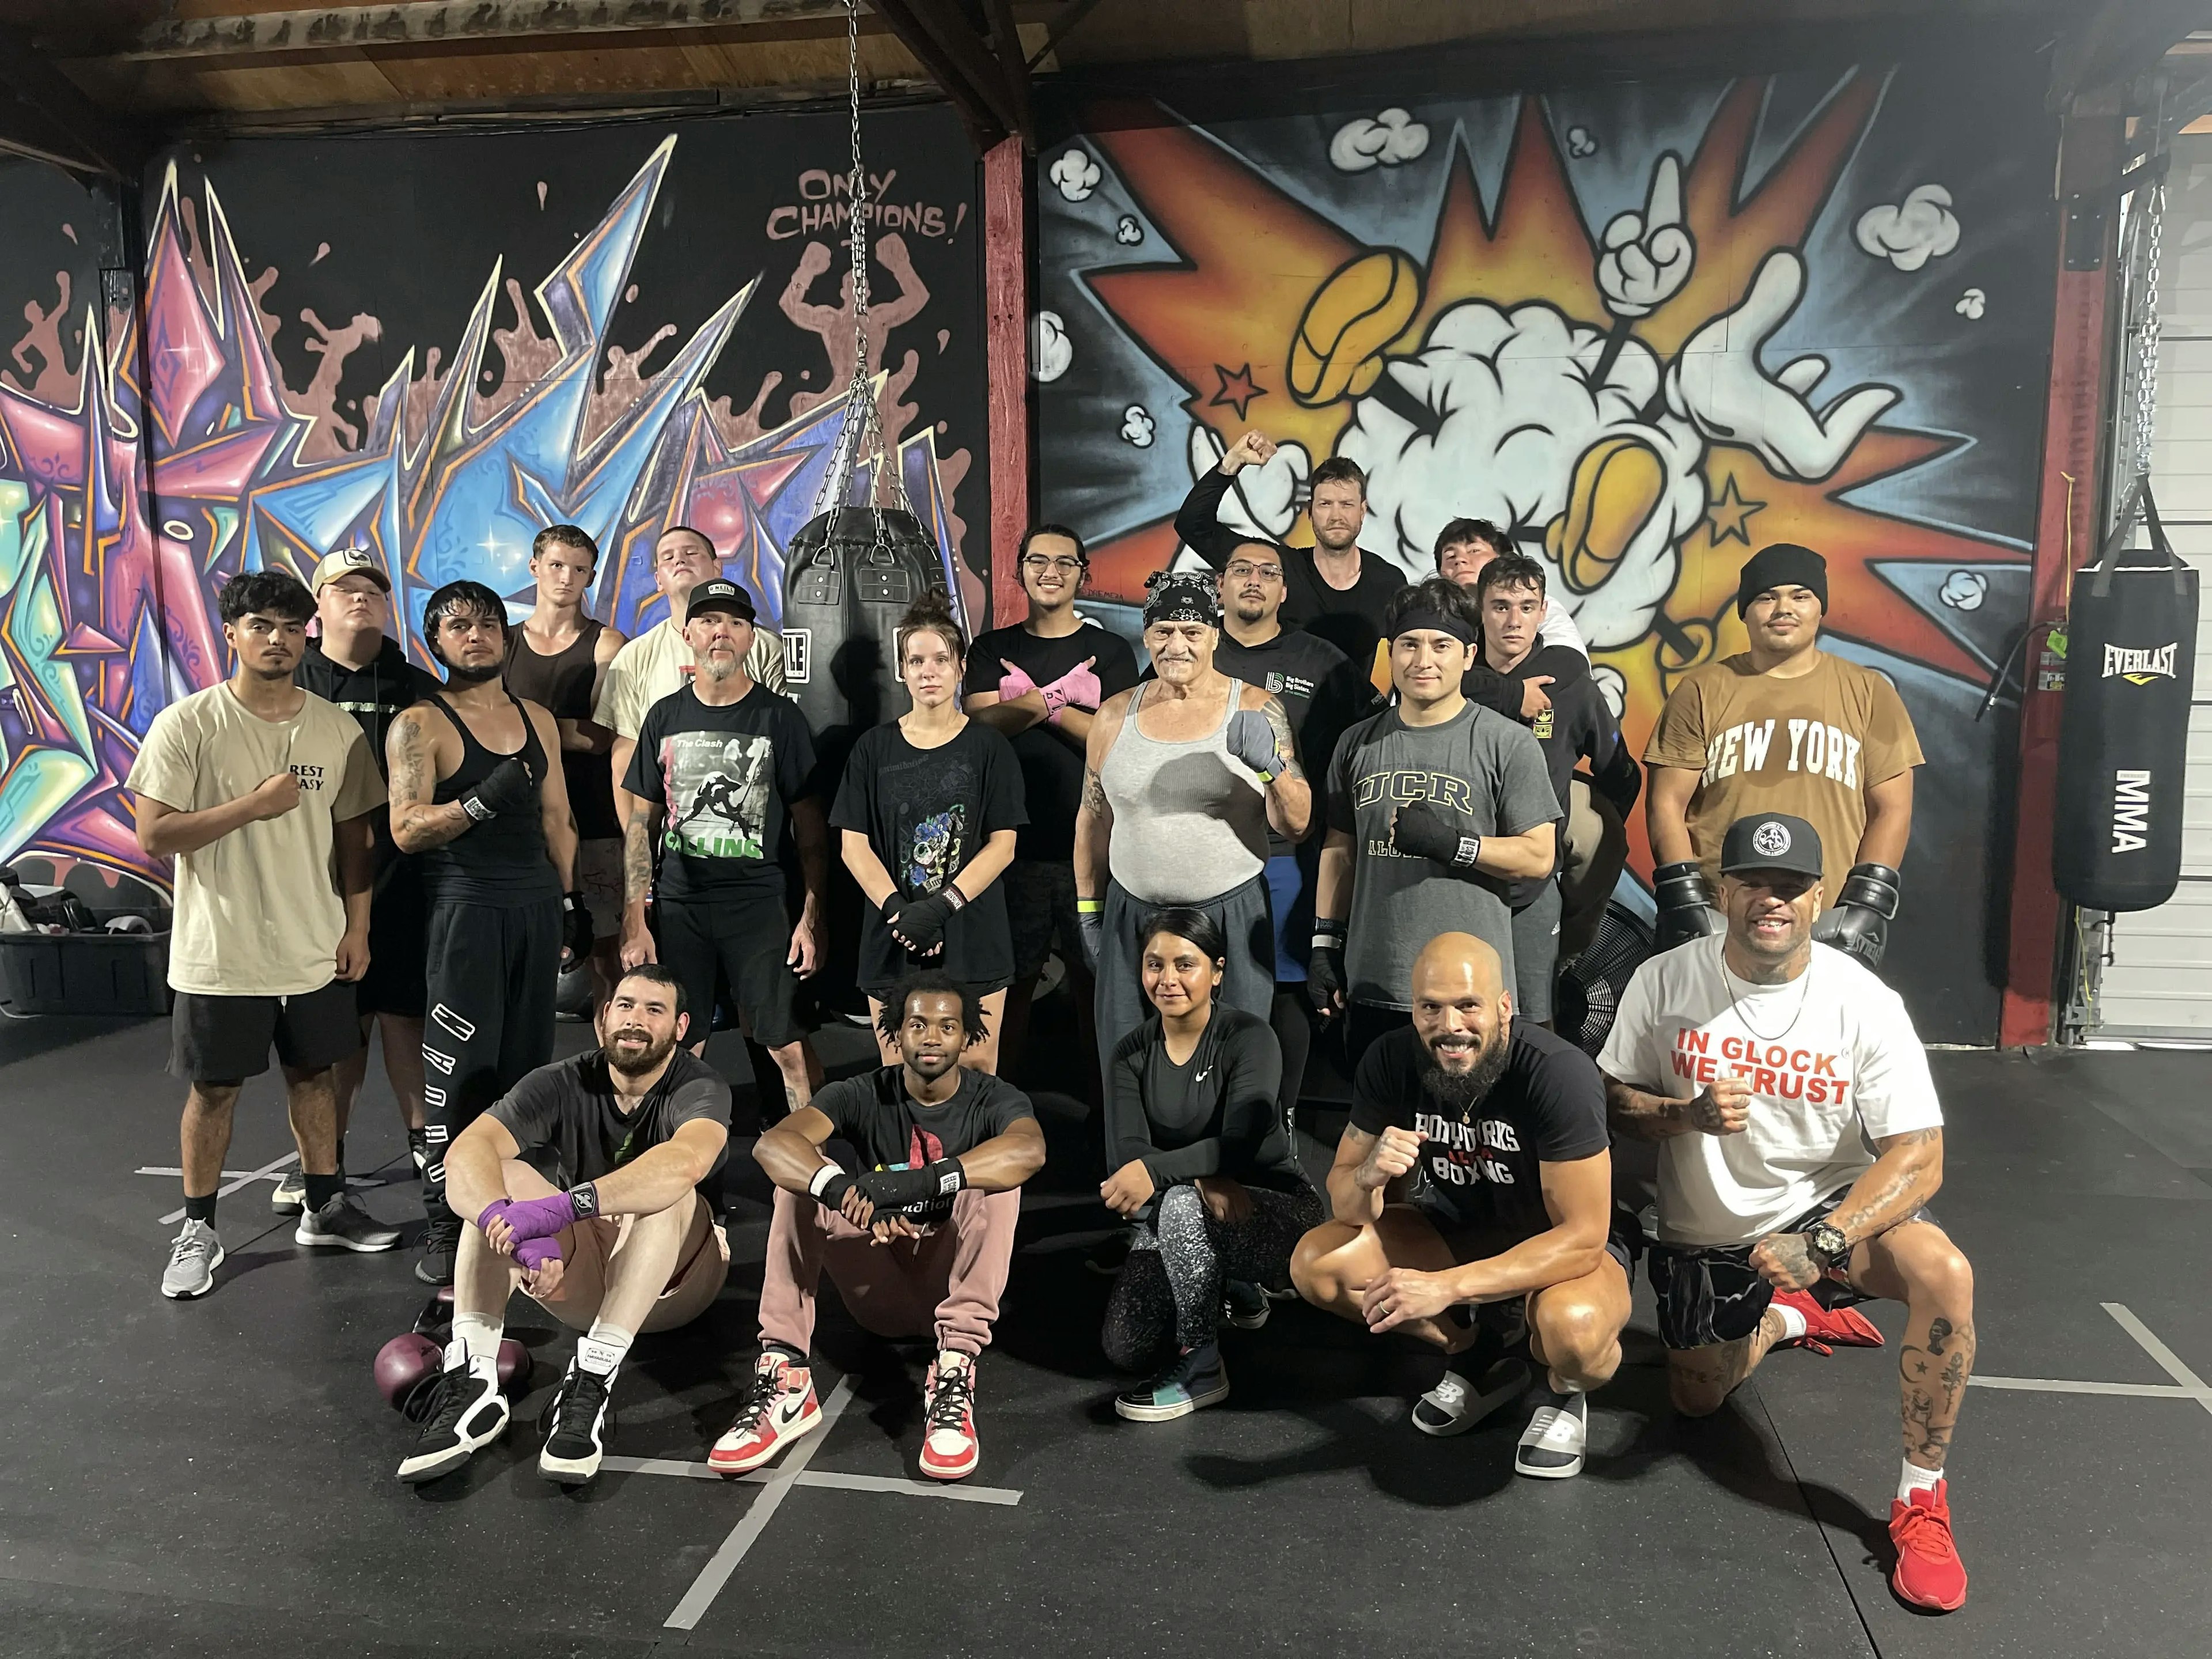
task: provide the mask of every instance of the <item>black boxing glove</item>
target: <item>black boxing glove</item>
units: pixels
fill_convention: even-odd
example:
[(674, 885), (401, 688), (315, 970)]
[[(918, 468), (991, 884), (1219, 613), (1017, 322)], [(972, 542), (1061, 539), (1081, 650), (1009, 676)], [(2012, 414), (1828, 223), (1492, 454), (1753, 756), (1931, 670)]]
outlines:
[(927, 955), (942, 946), (946, 923), (957, 907), (951, 900), (949, 890), (915, 900), (905, 900), (889, 920), (896, 934), (916, 954)]
[(1307, 985), (1310, 1000), (1316, 1012), (1325, 1016), (1340, 1012), (1338, 1005), (1345, 988), (1344, 950), (1347, 927), (1343, 921), (1316, 917), (1308, 966)]
[(922, 1205), (941, 1196), (951, 1196), (967, 1186), (965, 1173), (957, 1158), (946, 1158), (914, 1168), (871, 1170), (856, 1178), (854, 1183), (878, 1209), (902, 1210)]
[(1482, 837), (1462, 831), (1456, 815), (1431, 801), (1420, 800), (1399, 807), (1390, 824), (1392, 849), (1405, 856), (1425, 858), (1456, 870), (1472, 870), (1480, 854)]
[(1832, 945), (1861, 960), (1869, 969), (1878, 969), (1886, 950), (1887, 924), (1896, 917), (1900, 900), (1899, 874), (1895, 869), (1875, 862), (1854, 865), (1843, 884), (1836, 905), (1822, 913), (1814, 921), (1811, 936), (1814, 941)]
[(596, 937), (586, 896), (580, 890), (563, 896), (563, 946), (572, 963), (580, 963), (590, 956)]
[(1654, 893), (1657, 906), (1656, 950), (1663, 951), (1695, 939), (1724, 933), (1726, 924), (1717, 908), (1712, 891), (1696, 860), (1686, 860), (1659, 866), (1654, 871)]
[(511, 755), (501, 761), (475, 787), (459, 798), (459, 803), (472, 821), (482, 823), (497, 816), (518, 812), (534, 807), (538, 800), (538, 783), (520, 756)]

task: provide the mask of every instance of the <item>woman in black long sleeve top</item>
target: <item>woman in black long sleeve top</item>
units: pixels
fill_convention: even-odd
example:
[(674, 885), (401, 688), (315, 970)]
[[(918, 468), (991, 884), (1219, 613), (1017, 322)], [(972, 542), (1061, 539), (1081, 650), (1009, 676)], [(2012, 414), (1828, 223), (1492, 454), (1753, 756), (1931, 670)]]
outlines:
[(1116, 1397), (1117, 1413), (1137, 1421), (1166, 1421), (1225, 1399), (1229, 1388), (1216, 1337), (1228, 1281), (1263, 1283), (1283, 1276), (1299, 1237), (1324, 1218), (1322, 1203), (1299, 1170), (1277, 1102), (1282, 1062), (1277, 1041), (1267, 1021), (1214, 1002), (1228, 948), (1217, 926), (1205, 912), (1177, 906), (1156, 914), (1148, 923), (1141, 967), (1144, 990), (1157, 1012), (1116, 1046), (1109, 1066), (1105, 1129), (1112, 1173), (1100, 1188), (1104, 1203), (1136, 1223), (1137, 1240), (1110, 1295), (1102, 1344), (1118, 1369), (1140, 1372), (1165, 1359), (1158, 1376)]

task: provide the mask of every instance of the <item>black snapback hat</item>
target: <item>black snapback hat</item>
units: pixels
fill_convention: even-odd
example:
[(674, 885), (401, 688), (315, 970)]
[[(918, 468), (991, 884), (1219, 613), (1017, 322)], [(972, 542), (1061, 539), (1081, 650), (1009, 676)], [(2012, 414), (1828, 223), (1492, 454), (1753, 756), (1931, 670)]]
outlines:
[(1738, 818), (1726, 831), (1719, 868), (1723, 876), (1764, 870), (1787, 872), (1820, 879), (1824, 869), (1822, 847), (1817, 830), (1803, 818), (1780, 813), (1758, 813)]
[(744, 587), (726, 579), (713, 578), (700, 583), (690, 591), (686, 606), (685, 618), (714, 611), (723, 611), (749, 622), (756, 620), (757, 614), (751, 598)]

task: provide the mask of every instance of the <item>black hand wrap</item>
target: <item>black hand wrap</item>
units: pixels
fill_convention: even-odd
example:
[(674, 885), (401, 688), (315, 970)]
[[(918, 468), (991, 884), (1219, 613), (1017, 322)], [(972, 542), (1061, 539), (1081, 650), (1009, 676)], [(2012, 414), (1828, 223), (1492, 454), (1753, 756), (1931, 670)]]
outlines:
[(967, 1185), (963, 1169), (957, 1158), (945, 1158), (914, 1169), (869, 1170), (854, 1181), (861, 1192), (878, 1209), (908, 1209), (957, 1192)]
[(1335, 1000), (1345, 989), (1344, 946), (1347, 931), (1345, 922), (1317, 917), (1308, 966), (1308, 988), (1310, 1000), (1318, 1013), (1328, 1014), (1336, 1012)]
[(1654, 891), (1658, 910), (1656, 927), (1656, 949), (1662, 951), (1694, 939), (1725, 932), (1725, 923), (1715, 905), (1713, 894), (1697, 861), (1687, 860), (1659, 866), (1654, 872)]
[(956, 906), (941, 894), (902, 902), (893, 921), (896, 932), (916, 954), (928, 954), (943, 944), (945, 926)]
[(1872, 862), (1853, 866), (1842, 887), (1837, 905), (1821, 914), (1811, 931), (1814, 940), (1833, 946), (1859, 959), (1869, 969), (1878, 968), (1886, 951), (1887, 925), (1898, 914), (1900, 895), (1899, 872), (1888, 866)]
[(590, 955), (595, 942), (595, 931), (585, 894), (580, 890), (563, 895), (563, 945), (573, 964), (582, 962)]
[(832, 1212), (841, 1212), (845, 1195), (857, 1184), (851, 1176), (839, 1170), (813, 1193), (823, 1208)]
[(538, 783), (520, 756), (512, 754), (500, 762), (476, 787), (460, 798), (459, 802), (474, 822), (481, 823), (497, 816), (526, 811), (538, 800)]
[(1395, 851), (1407, 856), (1425, 858), (1455, 869), (1472, 869), (1479, 854), (1481, 838), (1463, 830), (1458, 815), (1431, 801), (1416, 801), (1398, 808), (1391, 824), (1391, 843)]

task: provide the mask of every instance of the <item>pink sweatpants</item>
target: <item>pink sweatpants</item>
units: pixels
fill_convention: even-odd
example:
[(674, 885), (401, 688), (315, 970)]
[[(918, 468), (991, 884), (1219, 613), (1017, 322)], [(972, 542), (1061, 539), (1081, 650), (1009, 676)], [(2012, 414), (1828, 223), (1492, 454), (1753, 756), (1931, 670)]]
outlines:
[(760, 1336), (803, 1353), (811, 1352), (818, 1281), (825, 1268), (853, 1316), (865, 1329), (885, 1337), (916, 1336), (934, 1327), (938, 1346), (975, 1356), (988, 1346), (1009, 1272), (1019, 1207), (1018, 1189), (988, 1194), (969, 1188), (955, 1195), (950, 1219), (924, 1238), (875, 1244), (868, 1233), (809, 1197), (776, 1190), (760, 1302)]

